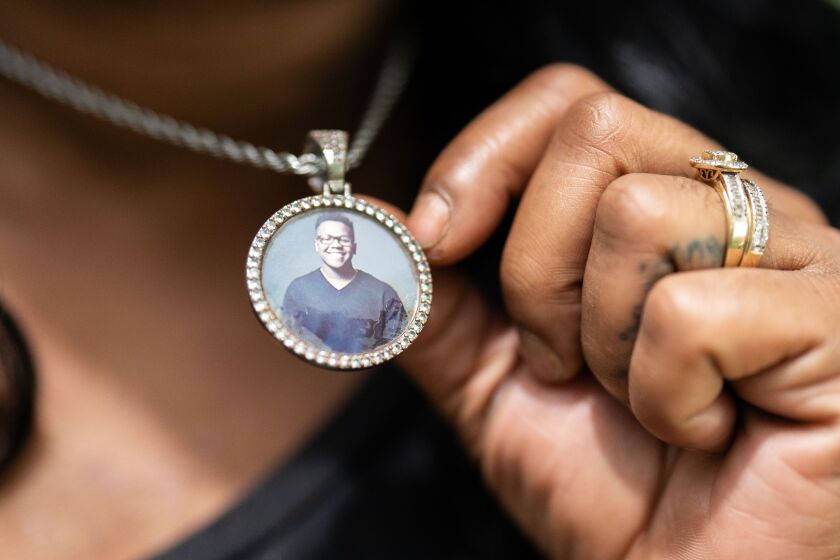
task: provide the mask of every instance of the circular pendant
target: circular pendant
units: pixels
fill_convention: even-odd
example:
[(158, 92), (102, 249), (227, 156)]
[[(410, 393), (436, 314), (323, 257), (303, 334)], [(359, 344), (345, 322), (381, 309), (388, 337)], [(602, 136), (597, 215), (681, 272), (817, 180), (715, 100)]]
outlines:
[(426, 256), (406, 228), (391, 214), (375, 205), (348, 195), (326, 193), (298, 200), (283, 207), (267, 220), (254, 238), (247, 259), (247, 285), (254, 310), (266, 329), (288, 349), (301, 358), (320, 367), (345, 370), (363, 369), (379, 365), (404, 351), (420, 333), (431, 311), (432, 279)]

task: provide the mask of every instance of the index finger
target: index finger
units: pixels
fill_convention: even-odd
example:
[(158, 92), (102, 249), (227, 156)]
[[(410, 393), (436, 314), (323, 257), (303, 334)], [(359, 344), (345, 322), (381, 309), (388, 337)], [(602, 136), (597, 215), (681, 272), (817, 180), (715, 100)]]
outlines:
[(559, 120), (576, 100), (595, 92), (609, 90), (609, 86), (587, 70), (573, 65), (556, 64), (541, 69), (532, 74), (468, 125), (444, 150), (430, 168), (406, 225), (424, 248), (432, 264), (448, 264), (461, 259), (477, 248), (489, 237), (503, 217), (511, 199), (521, 193), (537, 165)]

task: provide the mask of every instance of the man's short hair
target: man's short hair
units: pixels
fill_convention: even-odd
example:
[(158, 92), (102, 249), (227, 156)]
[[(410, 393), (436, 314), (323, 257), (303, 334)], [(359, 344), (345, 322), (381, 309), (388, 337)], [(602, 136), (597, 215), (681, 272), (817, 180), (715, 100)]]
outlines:
[(325, 213), (321, 213), (317, 218), (315, 227), (316, 231), (321, 224), (328, 221), (332, 221), (342, 223), (348, 226), (353, 237), (355, 238), (354, 227), (353, 222), (348, 217), (336, 212), (329, 212)]

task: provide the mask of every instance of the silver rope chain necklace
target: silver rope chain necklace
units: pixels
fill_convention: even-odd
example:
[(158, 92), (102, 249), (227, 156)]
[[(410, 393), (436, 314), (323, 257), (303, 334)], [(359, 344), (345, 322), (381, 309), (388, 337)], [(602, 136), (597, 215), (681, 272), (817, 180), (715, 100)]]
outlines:
[(310, 185), (320, 194), (299, 199), (278, 210), (268, 218), (253, 239), (246, 258), (246, 286), (253, 310), (268, 332), (287, 349), (312, 365), (335, 370), (355, 370), (373, 367), (397, 356), (416, 339), (431, 313), (432, 277), (425, 254), (399, 219), (377, 205), (354, 196), (344, 174), (359, 166), (405, 87), (414, 58), (414, 49), (404, 41), (391, 44), (370, 100), (352, 144), (348, 147), (348, 133), (341, 130), (310, 130), (302, 155), (279, 152), (203, 128), (136, 104), (72, 76), (0, 40), (0, 76), (56, 102), (144, 136), (210, 156), (276, 172), (308, 176)]
[[(323, 170), (323, 164), (315, 154), (305, 154), (298, 156), (288, 152), (279, 152), (203, 128), (141, 106), (69, 75), (5, 42), (0, 37), (0, 74), (7, 79), (63, 105), (142, 135), (203, 154), (277, 172), (301, 175), (314, 175)], [(389, 49), (367, 108), (347, 156), (347, 166), (350, 170), (359, 166), (406, 85), (414, 57), (414, 48), (405, 42), (394, 42)]]

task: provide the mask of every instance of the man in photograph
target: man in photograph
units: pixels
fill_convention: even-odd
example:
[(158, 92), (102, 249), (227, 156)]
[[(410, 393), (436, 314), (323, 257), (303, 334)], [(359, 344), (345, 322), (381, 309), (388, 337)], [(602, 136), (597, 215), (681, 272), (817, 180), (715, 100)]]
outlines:
[(349, 218), (337, 212), (319, 214), (316, 222), (314, 248), (323, 263), (319, 268), (292, 281), (285, 294), (282, 309), (285, 322), (302, 338), (316, 344), (321, 343), (334, 352), (351, 353), (370, 351), (393, 340), (402, 330), (406, 319), (406, 311), (396, 291), (388, 284), (361, 270), (354, 268), (352, 261), (357, 249), (353, 224)]

